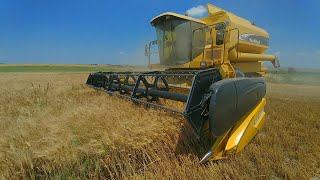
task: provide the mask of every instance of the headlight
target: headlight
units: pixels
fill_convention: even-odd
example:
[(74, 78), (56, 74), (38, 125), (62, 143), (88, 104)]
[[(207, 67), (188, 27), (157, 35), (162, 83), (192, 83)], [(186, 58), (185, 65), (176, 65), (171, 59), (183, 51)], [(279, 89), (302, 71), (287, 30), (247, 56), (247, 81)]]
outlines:
[(207, 62), (205, 61), (201, 61), (200, 64), (201, 67), (206, 67), (207, 66)]

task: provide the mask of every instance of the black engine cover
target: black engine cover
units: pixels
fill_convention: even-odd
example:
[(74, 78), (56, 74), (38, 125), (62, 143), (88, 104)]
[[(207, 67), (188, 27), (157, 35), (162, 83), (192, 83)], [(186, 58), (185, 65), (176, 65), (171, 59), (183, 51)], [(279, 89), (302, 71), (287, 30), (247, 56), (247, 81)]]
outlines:
[(250, 110), (260, 102), (266, 93), (266, 84), (264, 78), (233, 78), (219, 81), (211, 85), (209, 89), (213, 91), (210, 101), (209, 110), (209, 127), (211, 132), (213, 136), (217, 137), (221, 135), (231, 128), (241, 118)]

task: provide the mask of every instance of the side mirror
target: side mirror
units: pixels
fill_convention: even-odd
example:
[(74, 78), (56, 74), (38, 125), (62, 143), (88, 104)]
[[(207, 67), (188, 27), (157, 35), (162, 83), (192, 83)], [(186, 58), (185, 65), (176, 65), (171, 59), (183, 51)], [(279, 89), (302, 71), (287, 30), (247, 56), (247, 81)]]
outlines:
[(147, 56), (147, 57), (151, 54), (150, 49), (151, 47), (158, 44), (158, 41), (156, 40), (149, 42), (149, 44), (146, 44), (145, 47), (145, 56)]
[(216, 45), (222, 45), (224, 42), (224, 30), (219, 30), (218, 32), (217, 30), (216, 37)]
[(226, 28), (229, 24), (228, 20), (227, 22), (221, 23), (215, 25), (216, 35), (216, 45), (222, 45), (224, 42), (225, 30)]
[(145, 46), (145, 56), (148, 57), (150, 52), (149, 51), (149, 45), (147, 43)]
[(226, 27), (230, 25), (230, 21), (225, 21), (227, 22), (222, 22), (215, 25), (215, 29), (218, 31), (219, 30), (225, 30), (226, 28)]
[(145, 47), (145, 56), (147, 57), (148, 61), (148, 67), (150, 67), (151, 60), (150, 57), (151, 59), (150, 55), (156, 52), (152, 52), (151, 47), (158, 44), (158, 41), (156, 40), (149, 42), (149, 44), (146, 44)]
[(219, 31), (220, 30), (224, 30), (226, 26), (225, 25), (224, 23), (220, 23), (215, 25), (215, 30)]

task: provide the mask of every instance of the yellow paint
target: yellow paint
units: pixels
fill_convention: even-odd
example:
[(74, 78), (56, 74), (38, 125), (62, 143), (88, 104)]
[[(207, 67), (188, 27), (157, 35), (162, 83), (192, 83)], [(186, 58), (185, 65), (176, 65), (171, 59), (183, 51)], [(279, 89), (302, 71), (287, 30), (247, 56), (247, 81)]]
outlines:
[(237, 68), (241, 70), (241, 72), (245, 73), (252, 72), (258, 72), (265, 71), (265, 69), (262, 69), (262, 65), (261, 62), (241, 62), (239, 63), (232, 63), (232, 66), (235, 68)]
[(235, 152), (239, 152), (240, 151), (246, 146), (262, 127), (265, 121), (265, 116), (264, 107), (266, 103), (266, 99), (264, 97), (261, 102), (251, 111), (246, 114), (238, 123), (233, 129), (233, 130), (230, 134), (230, 135), (229, 139), (225, 148), (225, 151), (235, 150)]

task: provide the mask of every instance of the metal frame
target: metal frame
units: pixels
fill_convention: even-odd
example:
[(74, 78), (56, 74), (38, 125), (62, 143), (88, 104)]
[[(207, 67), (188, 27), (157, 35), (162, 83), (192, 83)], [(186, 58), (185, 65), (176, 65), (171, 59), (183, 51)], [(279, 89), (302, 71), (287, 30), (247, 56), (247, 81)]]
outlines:
[[(207, 99), (206, 98), (206, 94), (210, 94), (209, 89), (212, 84), (222, 79), (217, 68), (211, 68), (213, 69), (199, 70), (169, 70), (161, 71), (139, 72), (98, 72), (90, 74), (86, 84), (94, 88), (108, 92), (110, 94), (115, 94), (138, 103), (143, 103), (149, 106), (157, 107), (180, 114), (187, 118), (187, 119), (192, 126), (196, 133), (200, 136), (204, 120), (203, 112), (205, 108)], [(172, 91), (172, 86), (167, 82), (169, 78), (173, 79), (178, 78), (186, 79), (192, 82), (188, 94), (180, 93)], [(183, 110), (176, 109), (159, 104), (159, 98), (169, 99), (174, 101), (178, 101), (186, 103)]]

